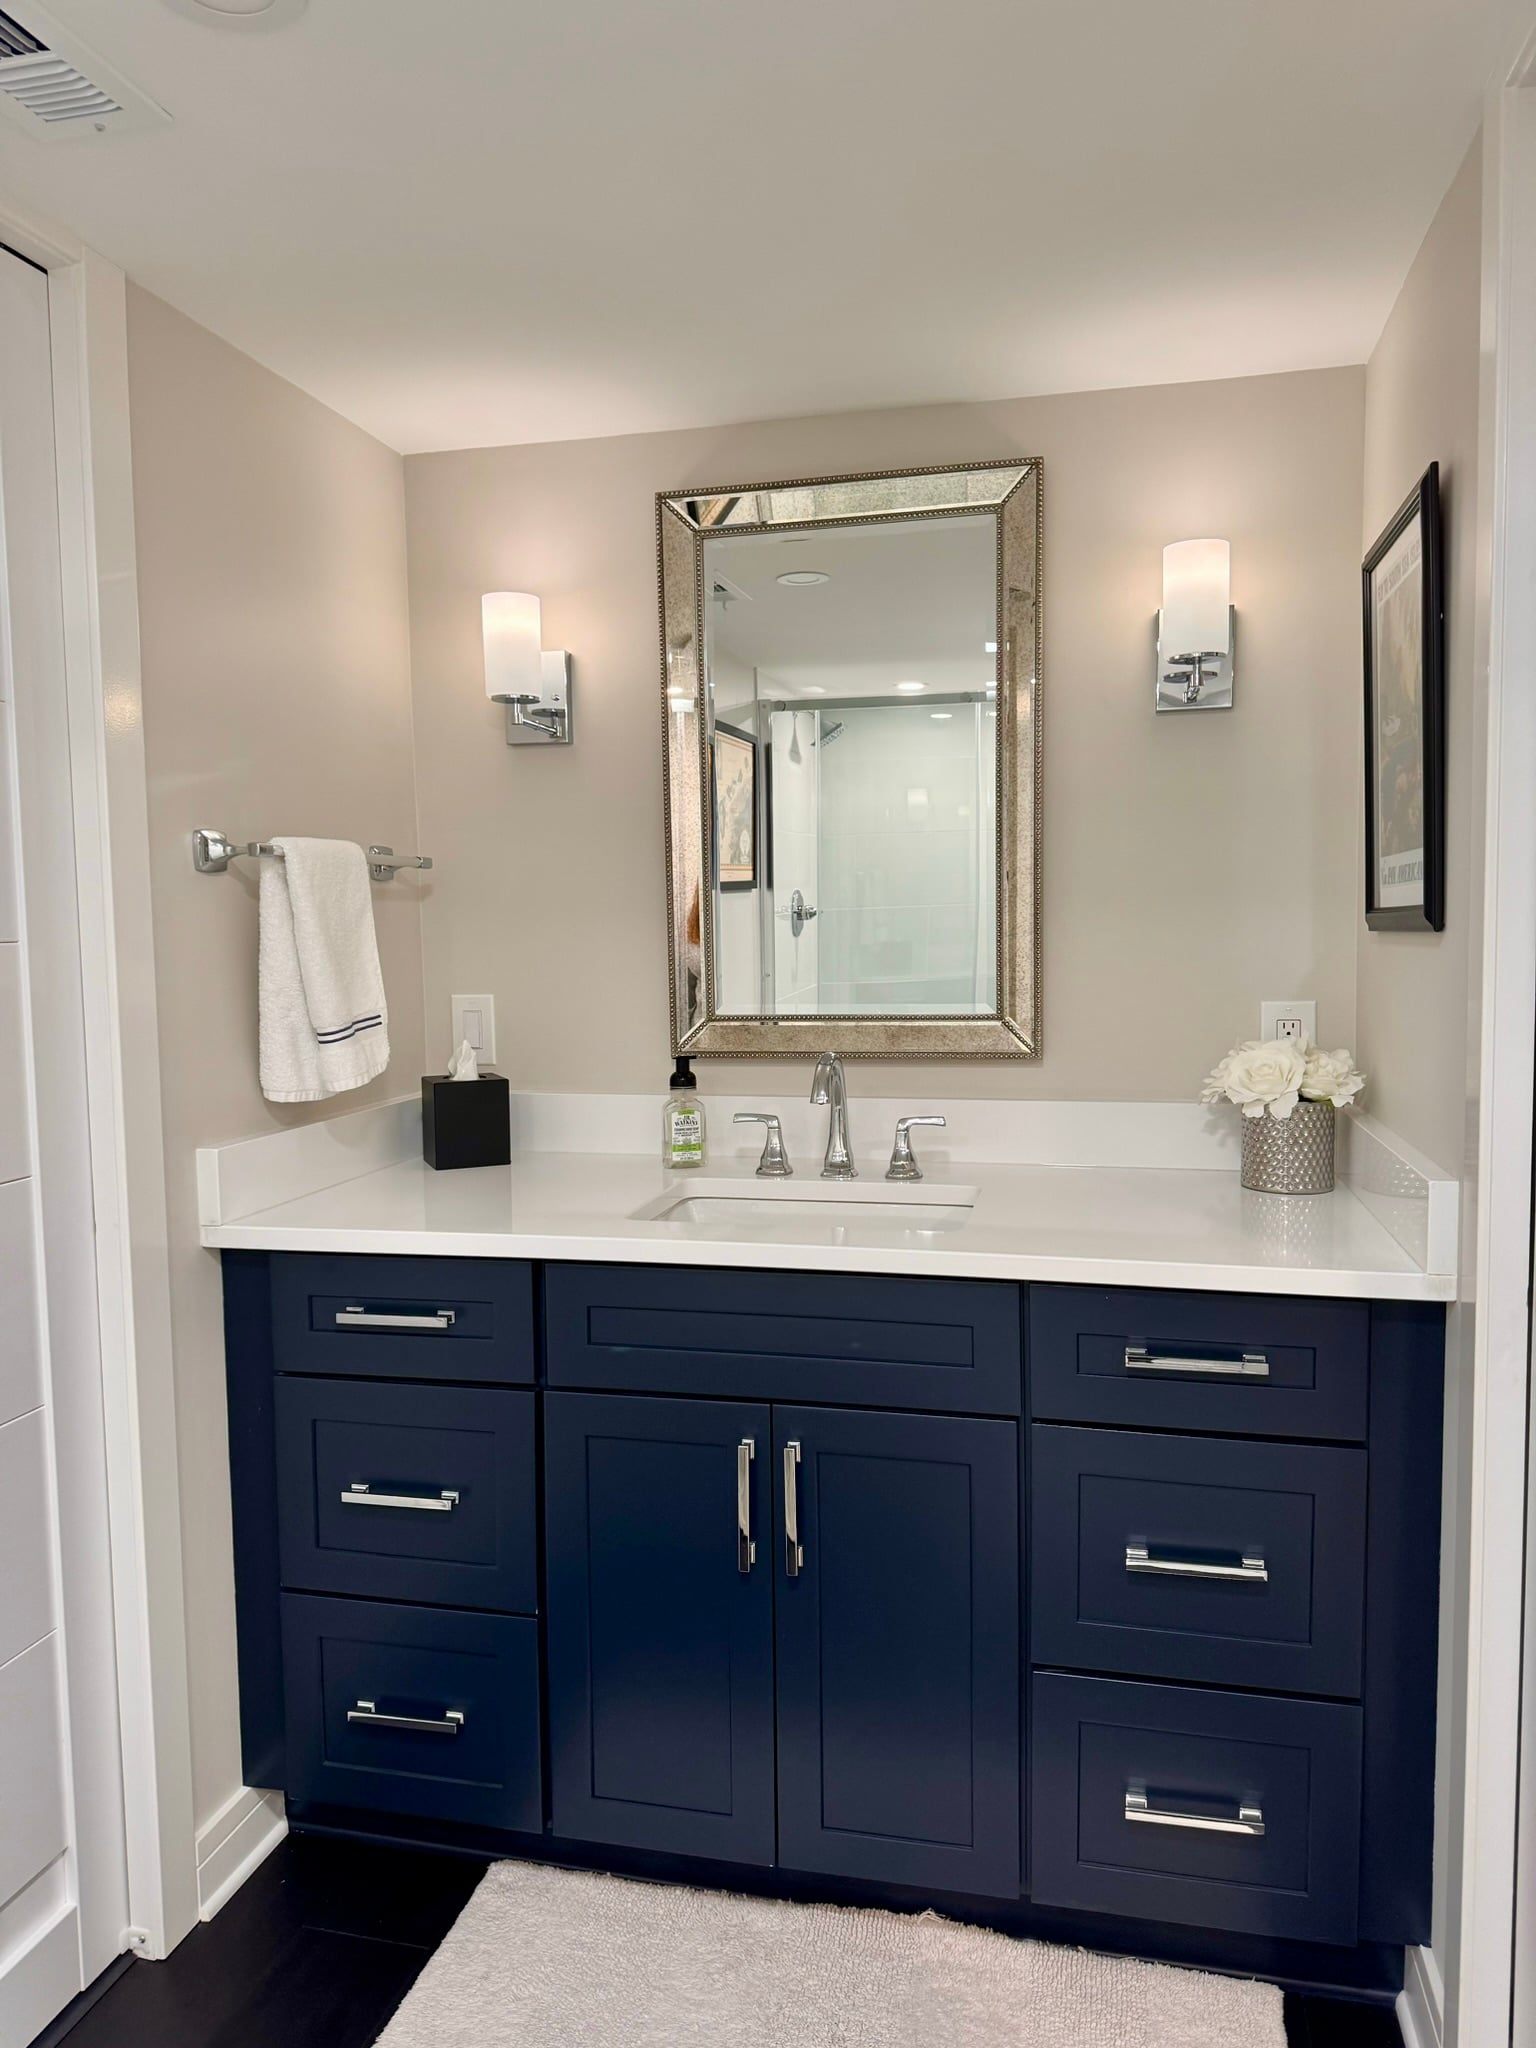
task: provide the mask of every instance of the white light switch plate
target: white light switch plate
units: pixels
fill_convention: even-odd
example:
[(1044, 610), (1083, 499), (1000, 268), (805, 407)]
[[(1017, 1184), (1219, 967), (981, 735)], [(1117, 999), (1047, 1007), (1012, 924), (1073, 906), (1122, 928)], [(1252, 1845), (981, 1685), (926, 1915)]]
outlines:
[(451, 996), (452, 1020), (452, 1049), (454, 1053), (467, 1038), (482, 1066), (493, 1065), (496, 1057), (494, 997), (488, 994), (456, 995)]
[(1282, 1001), (1268, 1001), (1261, 1003), (1261, 1037), (1265, 1040), (1294, 1037), (1316, 1045), (1317, 1007), (1315, 999), (1291, 999)]

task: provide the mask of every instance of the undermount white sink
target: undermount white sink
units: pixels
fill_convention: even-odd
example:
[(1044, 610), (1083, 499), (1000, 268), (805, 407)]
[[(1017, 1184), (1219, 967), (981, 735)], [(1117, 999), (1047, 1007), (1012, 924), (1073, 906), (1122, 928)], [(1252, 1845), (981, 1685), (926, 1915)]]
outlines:
[(786, 1239), (797, 1233), (866, 1226), (887, 1237), (893, 1230), (925, 1235), (961, 1229), (970, 1222), (977, 1193), (976, 1187), (937, 1183), (901, 1184), (881, 1182), (712, 1181), (683, 1189), (674, 1187), (634, 1213), (634, 1220), (706, 1227), (732, 1235)]

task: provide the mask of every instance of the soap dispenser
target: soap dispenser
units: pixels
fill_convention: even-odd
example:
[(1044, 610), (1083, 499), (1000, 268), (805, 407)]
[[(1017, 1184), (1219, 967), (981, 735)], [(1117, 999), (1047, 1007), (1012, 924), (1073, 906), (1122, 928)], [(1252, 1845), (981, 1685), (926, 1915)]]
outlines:
[(697, 1094), (697, 1083), (688, 1058), (679, 1057), (670, 1082), (670, 1090), (663, 1109), (663, 1164), (672, 1168), (698, 1168), (707, 1162), (707, 1142), (704, 1107)]

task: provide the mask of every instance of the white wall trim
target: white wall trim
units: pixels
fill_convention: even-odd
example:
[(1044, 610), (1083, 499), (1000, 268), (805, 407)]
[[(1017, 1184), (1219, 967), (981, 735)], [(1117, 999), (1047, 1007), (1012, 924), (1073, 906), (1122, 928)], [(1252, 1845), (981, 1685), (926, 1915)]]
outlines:
[(232, 1795), (197, 1835), (199, 1909), (201, 1920), (210, 1921), (289, 1832), (282, 1794), (243, 1787)]
[(1536, 629), (1536, 414), (1536, 93), (1504, 82), (1524, 75), (1530, 32), (1487, 98), (1484, 129), (1483, 379), (1479, 468), (1480, 618), (1487, 626), (1477, 659), (1488, 664), (1483, 972), (1472, 1014), (1480, 1014), (1481, 1101), (1476, 1135), (1476, 1259), (1465, 1284), (1475, 1304), (1470, 1357), (1471, 1437), (1465, 1643), (1447, 1642), (1444, 1655), (1465, 1658), (1467, 1674), (1465, 1777), (1460, 1806), (1462, 1880), (1447, 2038), (1467, 2048), (1500, 2048), (1511, 2039), (1523, 1581), (1530, 1340), (1531, 1180), (1536, 1048), (1536, 815), (1529, 797), (1536, 771)]
[(1405, 1952), (1405, 1971), (1404, 1986), (1396, 2002), (1396, 2013), (1405, 2048), (1443, 2048), (1444, 2037), (1443, 1986), (1438, 1962), (1432, 1949), (1424, 1947), (1410, 1947)]
[(0, 240), (49, 271), (70, 742), (99, 1309), (131, 1925), (147, 1931), (139, 1952), (164, 1956), (196, 1922), (199, 1913), (171, 1344), (169, 1272), (139, 655), (124, 277), (66, 231), (0, 196)]

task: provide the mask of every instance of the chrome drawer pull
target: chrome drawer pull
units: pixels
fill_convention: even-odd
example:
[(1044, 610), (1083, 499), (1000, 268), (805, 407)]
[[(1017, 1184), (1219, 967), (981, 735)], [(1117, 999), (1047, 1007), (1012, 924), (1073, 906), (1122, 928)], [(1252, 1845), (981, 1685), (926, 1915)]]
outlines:
[(355, 1481), (339, 1495), (342, 1504), (404, 1509), (420, 1511), (449, 1513), (460, 1503), (459, 1491), (446, 1489), (435, 1496), (374, 1493), (368, 1483)]
[(364, 1725), (387, 1729), (455, 1737), (461, 1732), (465, 1724), (464, 1712), (456, 1710), (447, 1710), (441, 1719), (436, 1719), (380, 1713), (372, 1700), (359, 1699), (346, 1715), (348, 1724)]
[(1223, 1818), (1149, 1807), (1146, 1792), (1136, 1788), (1127, 1788), (1124, 1803), (1124, 1819), (1129, 1822), (1249, 1837), (1263, 1837), (1266, 1831), (1261, 1807), (1246, 1802), (1240, 1803), (1237, 1819)]
[(751, 1506), (751, 1470), (755, 1452), (755, 1441), (744, 1437), (737, 1446), (737, 1540), (739, 1573), (750, 1573), (755, 1561), (756, 1547), (752, 1537)]
[(797, 1577), (804, 1563), (804, 1551), (799, 1539), (798, 1512), (798, 1470), (801, 1459), (801, 1444), (797, 1441), (791, 1441), (784, 1447), (783, 1458), (785, 1501), (784, 1509), (786, 1550), (785, 1557), (786, 1577)]
[(334, 1321), (337, 1327), (379, 1329), (417, 1332), (443, 1331), (454, 1327), (456, 1317), (454, 1310), (444, 1309), (422, 1314), (401, 1314), (369, 1311), (354, 1305), (335, 1312)]
[(1128, 1573), (1154, 1574), (1208, 1580), (1267, 1583), (1269, 1576), (1265, 1556), (1244, 1551), (1238, 1564), (1215, 1563), (1153, 1556), (1145, 1545), (1128, 1543), (1125, 1548), (1125, 1568)]
[(1266, 1354), (1246, 1351), (1237, 1359), (1208, 1359), (1150, 1354), (1145, 1347), (1127, 1345), (1124, 1354), (1125, 1370), (1204, 1374), (1235, 1377), (1267, 1378), (1271, 1370)]

